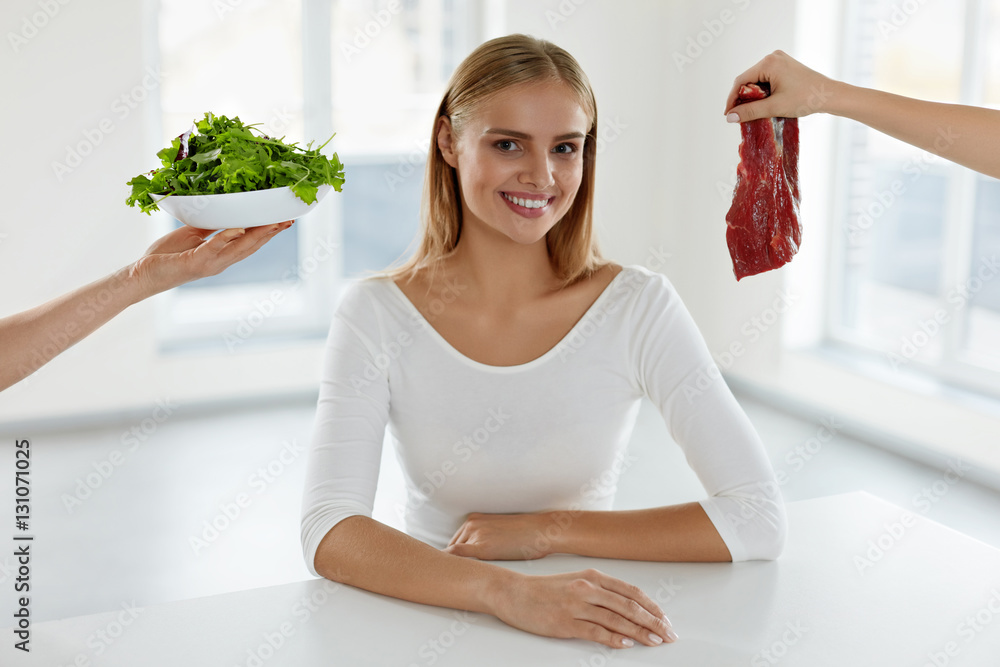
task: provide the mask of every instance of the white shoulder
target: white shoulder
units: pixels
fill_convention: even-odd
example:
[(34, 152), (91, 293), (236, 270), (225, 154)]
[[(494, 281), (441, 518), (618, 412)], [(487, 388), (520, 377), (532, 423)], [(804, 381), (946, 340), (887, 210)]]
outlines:
[(342, 289), (336, 307), (337, 316), (350, 318), (363, 317), (366, 313), (370, 314), (378, 304), (385, 304), (390, 297), (390, 287), (387, 283), (391, 279), (379, 277), (351, 279)]
[(631, 294), (634, 300), (634, 306), (642, 311), (648, 308), (664, 307), (682, 305), (679, 296), (673, 285), (664, 274), (653, 271), (641, 265), (624, 265), (618, 288), (620, 292)]

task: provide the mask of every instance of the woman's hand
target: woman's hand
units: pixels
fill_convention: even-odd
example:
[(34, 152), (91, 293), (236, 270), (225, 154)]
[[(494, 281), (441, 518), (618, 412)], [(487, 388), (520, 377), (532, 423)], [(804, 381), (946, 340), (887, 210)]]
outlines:
[(167, 234), (155, 242), (131, 268), (130, 275), (140, 284), (143, 298), (200, 278), (216, 275), (233, 264), (251, 255), (279, 232), (289, 228), (293, 221), (245, 229), (230, 229), (224, 230), (205, 240), (214, 230), (195, 229), (186, 225)]
[[(524, 514), (492, 514), (470, 513), (444, 550), (451, 554), (483, 560), (530, 560), (540, 558), (551, 553), (553, 532), (565, 529), (554, 519), (554, 513)], [(572, 520), (568, 512), (555, 514), (566, 515), (566, 521)]]
[(580, 638), (594, 641), (612, 648), (628, 648), (637, 641), (648, 646), (656, 646), (664, 641), (671, 642), (677, 638), (661, 608), (637, 587), (593, 569), (578, 572), (543, 576), (521, 575), (505, 580), (506, 585), (498, 588), (493, 597), (492, 613), (509, 625), (539, 635), (562, 638)]
[[(837, 82), (803, 65), (780, 50), (772, 53), (736, 78), (726, 101), (726, 118), (732, 122), (742, 122), (770, 117), (800, 117), (825, 110), (824, 105), (834, 93)], [(740, 87), (746, 83), (769, 82), (771, 95), (763, 100), (735, 105)]]

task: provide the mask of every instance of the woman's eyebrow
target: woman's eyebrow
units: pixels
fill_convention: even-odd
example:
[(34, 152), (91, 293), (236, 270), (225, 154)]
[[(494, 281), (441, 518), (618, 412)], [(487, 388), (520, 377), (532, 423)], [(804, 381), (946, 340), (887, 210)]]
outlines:
[[(531, 135), (518, 131), (500, 128), (487, 128), (483, 134), (495, 134), (507, 136), (520, 139), (529, 140), (533, 138)], [(570, 139), (583, 138), (587, 135), (581, 132), (570, 132), (553, 138), (556, 141), (562, 141)]]

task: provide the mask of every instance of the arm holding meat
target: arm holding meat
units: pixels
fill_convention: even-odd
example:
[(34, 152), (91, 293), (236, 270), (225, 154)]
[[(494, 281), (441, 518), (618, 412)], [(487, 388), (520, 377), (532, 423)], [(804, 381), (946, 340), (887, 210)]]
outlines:
[[(803, 65), (783, 52), (775, 51), (736, 78), (726, 102), (726, 114), (735, 123), (770, 117), (799, 117), (821, 112), (844, 117), (860, 122), (897, 139), (995, 178), (1000, 178), (1000, 111), (973, 106), (926, 101), (853, 85), (831, 79)], [(741, 84), (767, 80), (771, 87), (771, 95), (763, 100), (734, 106)]]

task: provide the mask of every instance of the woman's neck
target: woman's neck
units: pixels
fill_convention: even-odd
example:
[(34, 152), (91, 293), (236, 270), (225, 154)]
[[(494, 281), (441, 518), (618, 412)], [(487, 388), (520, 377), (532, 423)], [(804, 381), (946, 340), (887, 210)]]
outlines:
[(457, 280), (466, 282), (469, 290), (464, 294), (480, 302), (499, 305), (513, 304), (545, 295), (559, 288), (560, 283), (551, 264), (544, 237), (529, 245), (518, 243), (492, 230), (470, 225), (468, 229), (463, 229), (458, 245), (449, 258), (449, 271)]

